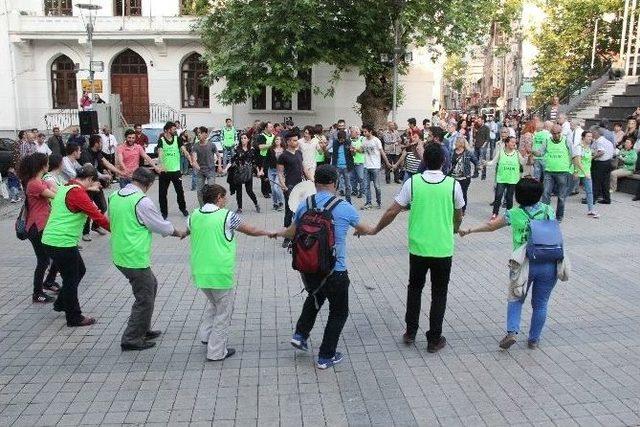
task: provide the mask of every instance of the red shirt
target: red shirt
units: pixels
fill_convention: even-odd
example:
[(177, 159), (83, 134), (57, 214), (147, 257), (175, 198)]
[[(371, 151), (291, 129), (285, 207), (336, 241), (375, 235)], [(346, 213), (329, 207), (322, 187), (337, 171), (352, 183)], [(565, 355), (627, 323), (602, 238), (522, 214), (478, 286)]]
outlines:
[(51, 186), (45, 181), (39, 178), (34, 178), (29, 181), (27, 185), (26, 192), (27, 202), (28, 206), (26, 228), (28, 231), (34, 224), (38, 231), (42, 231), (44, 228), (49, 217), (51, 209), (50, 203), (50, 199), (41, 194), (47, 189), (51, 189)]
[[(81, 186), (72, 189), (68, 192), (65, 200), (67, 208), (71, 211), (76, 213), (83, 212), (88, 215), (91, 219), (101, 227), (109, 231), (110, 231), (110, 226), (108, 218), (101, 212), (90, 198), (85, 188)], [(67, 185), (74, 184), (79, 185), (77, 180), (71, 179)]]
[(145, 134), (141, 132), (140, 134), (136, 134), (136, 136), (135, 143), (142, 146), (142, 147), (146, 147), (148, 144), (148, 138)]
[(146, 153), (143, 147), (137, 144), (134, 144), (130, 146), (126, 143), (125, 143), (118, 146), (116, 152), (121, 157), (123, 169), (129, 174), (133, 173), (140, 165), (140, 158)]

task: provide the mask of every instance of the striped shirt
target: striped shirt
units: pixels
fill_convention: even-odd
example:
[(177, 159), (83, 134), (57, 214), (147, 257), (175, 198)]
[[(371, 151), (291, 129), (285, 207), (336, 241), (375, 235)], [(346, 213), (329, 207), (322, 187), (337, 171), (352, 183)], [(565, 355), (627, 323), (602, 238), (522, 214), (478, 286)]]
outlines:
[(405, 163), (404, 168), (407, 172), (411, 173), (415, 173), (417, 172), (420, 165), (421, 161), (413, 152), (407, 152), (407, 154), (405, 158)]

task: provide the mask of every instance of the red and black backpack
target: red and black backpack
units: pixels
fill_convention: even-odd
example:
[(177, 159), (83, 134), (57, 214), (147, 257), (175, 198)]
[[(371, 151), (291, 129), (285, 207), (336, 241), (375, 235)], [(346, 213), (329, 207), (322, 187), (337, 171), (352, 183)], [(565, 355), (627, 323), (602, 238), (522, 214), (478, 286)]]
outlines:
[(327, 276), (332, 273), (336, 263), (335, 240), (335, 231), (332, 211), (342, 200), (332, 196), (323, 207), (317, 207), (315, 196), (311, 195), (306, 200), (307, 210), (301, 217), (292, 242), (293, 268), (301, 273)]

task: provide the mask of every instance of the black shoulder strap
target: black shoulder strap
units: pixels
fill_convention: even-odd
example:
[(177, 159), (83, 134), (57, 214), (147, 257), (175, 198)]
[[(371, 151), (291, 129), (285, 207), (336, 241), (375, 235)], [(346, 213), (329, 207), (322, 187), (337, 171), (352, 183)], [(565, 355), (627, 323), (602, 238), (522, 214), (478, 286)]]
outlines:
[(328, 211), (326, 212), (331, 212), (341, 201), (342, 200), (336, 197), (337, 196), (332, 196), (327, 202), (324, 206), (324, 210)]
[(308, 196), (306, 200), (307, 208), (309, 210), (315, 209), (316, 207), (316, 201), (314, 195), (310, 195), (312, 196)]

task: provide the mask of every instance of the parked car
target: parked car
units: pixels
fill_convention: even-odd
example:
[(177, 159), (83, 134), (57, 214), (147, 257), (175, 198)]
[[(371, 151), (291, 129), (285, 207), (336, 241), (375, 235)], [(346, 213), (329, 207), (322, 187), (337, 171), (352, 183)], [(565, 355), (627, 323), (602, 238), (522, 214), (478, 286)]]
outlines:
[(160, 137), (163, 132), (163, 128), (166, 123), (157, 122), (155, 123), (142, 124), (142, 133), (147, 136), (148, 140), (148, 144), (145, 151), (150, 157), (155, 158), (157, 157), (157, 143)]
[(9, 168), (13, 161), (13, 158), (16, 147), (17, 142), (15, 140), (8, 138), (0, 138), (0, 175), (5, 176)]

